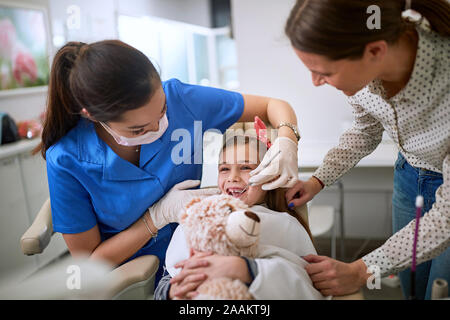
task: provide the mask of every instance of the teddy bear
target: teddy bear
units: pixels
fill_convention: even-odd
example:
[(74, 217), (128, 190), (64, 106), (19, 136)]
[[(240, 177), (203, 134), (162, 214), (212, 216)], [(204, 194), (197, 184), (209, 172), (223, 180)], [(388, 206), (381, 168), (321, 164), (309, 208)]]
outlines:
[[(242, 201), (229, 195), (222, 194), (200, 199), (193, 199), (186, 207), (179, 219), (186, 237), (188, 247), (197, 251), (209, 251), (221, 255), (243, 256), (254, 259), (258, 253), (258, 248), (260, 228), (260, 218)], [(253, 296), (249, 292), (247, 285), (241, 281), (228, 278), (219, 278), (215, 279), (208, 279), (197, 288), (198, 294), (196, 299), (201, 300), (219, 299), (224, 300), (254, 300)]]

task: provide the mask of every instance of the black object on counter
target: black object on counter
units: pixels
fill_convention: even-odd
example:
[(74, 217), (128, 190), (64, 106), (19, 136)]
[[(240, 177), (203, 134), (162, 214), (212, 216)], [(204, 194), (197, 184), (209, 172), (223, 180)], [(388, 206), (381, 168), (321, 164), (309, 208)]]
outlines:
[(0, 145), (2, 145), (20, 140), (19, 134), (18, 133), (18, 129), (15, 122), (8, 114), (0, 112)]

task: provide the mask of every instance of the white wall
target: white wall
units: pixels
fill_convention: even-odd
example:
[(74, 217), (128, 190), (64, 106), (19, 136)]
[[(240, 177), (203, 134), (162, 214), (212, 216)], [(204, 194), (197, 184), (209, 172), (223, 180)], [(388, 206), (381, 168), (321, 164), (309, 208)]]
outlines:
[(284, 34), (284, 24), (295, 1), (291, 0), (276, 1), (270, 0), (232, 0), (233, 31), (235, 36), (238, 53), (240, 91), (245, 92), (270, 96), (284, 99), (292, 105), (296, 112), (303, 141), (313, 141), (335, 143), (343, 130), (352, 119), (351, 108), (346, 101), (346, 97), (331, 86), (313, 87), (310, 73), (296, 56), (287, 38)]
[(211, 27), (211, 22), (210, 7), (209, 0), (117, 0), (117, 9), (119, 14), (134, 16), (148, 15), (183, 22), (197, 25), (205, 27)]

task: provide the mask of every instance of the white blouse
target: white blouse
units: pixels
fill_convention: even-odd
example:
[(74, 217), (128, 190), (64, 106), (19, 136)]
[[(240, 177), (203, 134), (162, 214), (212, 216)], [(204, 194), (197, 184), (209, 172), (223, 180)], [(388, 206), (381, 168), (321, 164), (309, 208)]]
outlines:
[[(442, 173), (444, 182), (437, 190), (435, 204), (420, 222), (420, 227), (417, 254), (417, 264), (440, 255), (450, 244), (450, 62), (450, 39), (418, 26), (417, 30), (419, 35), (418, 48), (414, 67), (410, 80), (402, 90), (392, 98), (388, 98), (380, 81), (374, 81), (349, 99), (354, 111), (355, 120), (352, 127), (340, 137), (339, 145), (328, 152), (322, 164), (314, 174), (327, 186), (332, 184), (353, 167), (364, 157), (374, 151), (382, 139), (384, 129), (398, 147), (399, 151), (412, 166)], [(413, 221), (404, 228), (395, 234), (381, 247), (362, 258), (367, 266), (376, 265), (380, 267), (382, 276), (405, 269), (411, 265), (412, 247), (415, 222)]]

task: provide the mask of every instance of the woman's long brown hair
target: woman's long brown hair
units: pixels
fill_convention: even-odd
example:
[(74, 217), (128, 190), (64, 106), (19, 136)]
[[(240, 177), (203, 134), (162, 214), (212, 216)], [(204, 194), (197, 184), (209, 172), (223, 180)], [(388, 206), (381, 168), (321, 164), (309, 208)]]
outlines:
[(298, 220), (300, 224), (304, 227), (308, 234), (311, 240), (314, 241), (310, 230), (309, 225), (296, 211), (288, 207), (286, 201), (285, 195), (288, 189), (284, 188), (277, 188), (279, 189), (269, 190), (266, 195), (265, 202), (268, 208), (275, 211), (281, 212), (285, 212), (289, 214)]
[[(331, 60), (348, 59), (357, 59), (361, 57), (367, 44), (374, 41), (383, 40), (390, 44), (395, 43), (405, 31), (413, 28), (413, 24), (402, 18), (402, 13), (405, 9), (406, 0), (298, 0), (291, 11), (285, 26), (285, 32), (294, 48), (301, 51), (325, 56)], [(450, 3), (446, 0), (411, 0), (411, 9), (415, 10), (428, 20), (433, 30), (445, 37), (450, 36)], [(371, 5), (377, 5), (380, 9), (381, 29), (368, 29), (367, 24), (368, 15), (367, 8)]]
[(113, 121), (119, 121), (124, 112), (141, 107), (149, 101), (161, 82), (159, 75), (149, 59), (140, 51), (118, 40), (106, 40), (89, 44), (78, 42), (70, 42), (59, 49), (54, 58), (52, 64), (48, 89), (47, 103), (41, 144), (34, 150), (34, 154), (40, 152), (44, 159), (46, 158), (46, 151), (72, 129), (80, 119), (81, 108), (85, 108), (95, 120), (104, 122)]

